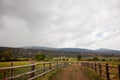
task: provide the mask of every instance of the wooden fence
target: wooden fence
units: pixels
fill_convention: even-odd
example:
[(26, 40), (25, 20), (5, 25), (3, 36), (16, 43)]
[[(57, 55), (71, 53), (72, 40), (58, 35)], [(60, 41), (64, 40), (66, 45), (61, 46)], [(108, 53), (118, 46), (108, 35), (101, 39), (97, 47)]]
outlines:
[(18, 66), (13, 66), (13, 63), (11, 63), (11, 67), (8, 67), (0, 68), (0, 74), (1, 72), (0, 76), (1, 74), (0, 79), (1, 80), (34, 80), (38, 78), (39, 77), (43, 76), (48, 73), (58, 68), (61, 68), (66, 66), (70, 64), (67, 62), (63, 62), (57, 61), (55, 62), (48, 62), (38, 63), (32, 62), (32, 63), (28, 65)]
[(81, 65), (92, 69), (100, 75), (103, 79), (108, 80), (120, 80), (120, 65), (116, 66), (109, 65), (108, 63), (102, 64), (104, 63), (90, 62), (81, 62)]

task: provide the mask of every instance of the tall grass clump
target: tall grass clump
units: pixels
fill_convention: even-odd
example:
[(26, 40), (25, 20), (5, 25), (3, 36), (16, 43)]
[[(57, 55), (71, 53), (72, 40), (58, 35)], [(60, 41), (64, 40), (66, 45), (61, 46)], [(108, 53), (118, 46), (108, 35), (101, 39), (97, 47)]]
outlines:
[(87, 76), (89, 80), (103, 80), (96, 72), (91, 69), (87, 68), (83, 68), (83, 72), (86, 76), (86, 78)]

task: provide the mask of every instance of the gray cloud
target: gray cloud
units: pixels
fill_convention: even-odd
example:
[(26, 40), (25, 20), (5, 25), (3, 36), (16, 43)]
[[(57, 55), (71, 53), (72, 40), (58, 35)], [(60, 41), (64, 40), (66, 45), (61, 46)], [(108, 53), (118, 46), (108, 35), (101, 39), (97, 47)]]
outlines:
[[(120, 39), (119, 33), (120, 31), (120, 22), (119, 24), (120, 18), (120, 14), (119, 16), (120, 10), (120, 1), (118, 0), (89, 0), (37, 0), (1, 0), (0, 3), (0, 45), (3, 46), (36, 46), (34, 45), (38, 46), (59, 47), (78, 47), (94, 49), (101, 48), (109, 48), (120, 49), (118, 42)], [(99, 37), (101, 33), (102, 37)]]

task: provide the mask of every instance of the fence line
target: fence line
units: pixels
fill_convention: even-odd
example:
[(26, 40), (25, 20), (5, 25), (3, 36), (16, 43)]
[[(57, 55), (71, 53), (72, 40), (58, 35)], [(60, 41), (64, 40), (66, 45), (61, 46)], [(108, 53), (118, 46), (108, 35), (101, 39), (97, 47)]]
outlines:
[[(44, 75), (56, 69), (64, 67), (70, 64), (67, 62), (61, 62), (57, 61), (55, 62), (48, 62), (38, 63), (32, 62), (32, 63), (28, 65), (18, 66), (13, 66), (13, 63), (11, 63), (11, 67), (8, 67), (0, 68), (0, 73), (4, 73), (3, 74), (2, 78), (0, 78), (0, 80), (3, 79), (1, 80), (13, 80), (19, 78), (23, 76), (30, 75), (28, 79), (27, 77), (27, 80), (35, 80), (35, 79)], [(15, 69), (28, 68), (28, 67), (31, 68), (29, 71), (21, 73), (22, 74), (14, 74)], [(39, 72), (38, 73), (38, 74), (35, 73)], [(36, 68), (37, 66), (37, 70)]]
[(99, 73), (100, 76), (106, 80), (120, 80), (120, 65), (116, 66), (109, 65), (108, 63), (103, 64), (103, 63), (89, 62), (81, 62), (81, 65), (92, 69), (96, 72)]

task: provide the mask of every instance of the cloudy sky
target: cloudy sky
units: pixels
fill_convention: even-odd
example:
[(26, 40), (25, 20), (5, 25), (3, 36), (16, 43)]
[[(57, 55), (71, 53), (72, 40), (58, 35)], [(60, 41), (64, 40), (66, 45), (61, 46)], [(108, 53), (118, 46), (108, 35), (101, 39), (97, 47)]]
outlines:
[(80, 48), (95, 49), (102, 48), (119, 49), (120, 51), (120, 0), (0, 0), (0, 46), (18, 47), (25, 46), (36, 46), (57, 47), (70, 47), (74, 48), (75, 47)]

